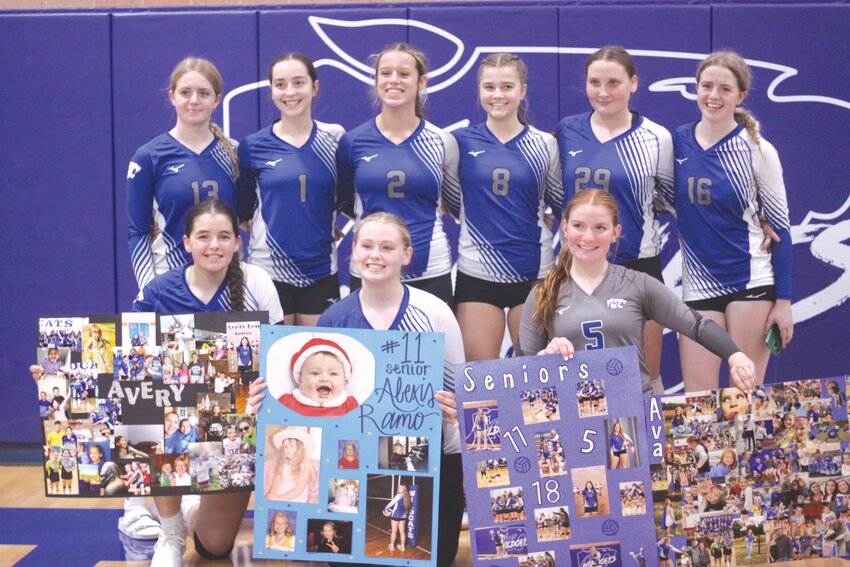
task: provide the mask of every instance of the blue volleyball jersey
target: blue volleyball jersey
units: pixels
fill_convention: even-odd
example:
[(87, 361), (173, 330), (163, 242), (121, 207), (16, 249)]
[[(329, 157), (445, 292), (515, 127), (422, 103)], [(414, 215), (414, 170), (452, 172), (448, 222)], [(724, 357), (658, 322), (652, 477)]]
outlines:
[[(683, 262), (683, 293), (685, 301), (699, 300), (727, 295), (747, 289), (776, 284), (777, 299), (790, 299), (791, 255), (790, 224), (781, 165), (775, 148), (763, 138), (757, 145), (743, 126), (739, 126), (715, 145), (704, 150), (695, 138), (695, 124), (691, 123), (678, 128), (674, 140), (676, 165), (675, 204)], [(773, 244), (773, 252), (760, 250), (763, 235), (757, 215), (762, 211), (768, 222), (780, 235), (782, 242)]]
[(564, 118), (558, 125), (557, 133), (566, 203), (577, 191), (593, 188), (604, 189), (614, 197), (619, 209), (619, 221), (622, 227), (622, 235), (617, 241), (615, 263), (629, 262), (637, 259), (654, 257), (660, 254), (662, 242), (660, 226), (654, 209), (665, 206), (661, 199), (670, 193), (673, 180), (673, 152), (671, 134), (663, 127), (640, 115), (627, 132), (601, 144), (593, 132), (590, 122), (591, 112)]
[(275, 135), (272, 124), (249, 136), (240, 143), (238, 152), (240, 172), (238, 195), (241, 219), (253, 218), (249, 251), (249, 263), (261, 267), (275, 280), (299, 287), (306, 287), (337, 272), (337, 259), (333, 233), (336, 190), (336, 149), (344, 130), (340, 125), (314, 122), (312, 133), (306, 143), (298, 149)]
[[(165, 273), (170, 269), (188, 264), (192, 259), (182, 245), (185, 216), (197, 202), (216, 197), (236, 209), (236, 165), (217, 138), (198, 155), (168, 133), (164, 133), (138, 149), (130, 162), (127, 177), (127, 207), (130, 255), (134, 273), (140, 289), (156, 276)], [(151, 240), (152, 228), (155, 224), (160, 233)]]
[[(409, 138), (399, 144), (393, 143), (383, 135), (372, 119), (342, 136), (337, 154), (338, 174), (338, 210), (357, 219), (379, 210), (394, 213), (402, 218), (410, 231), (414, 253), (411, 263), (403, 270), (403, 280), (415, 280), (435, 277), (451, 271), (451, 254), (441, 218), (443, 204), (455, 217), (459, 214), (460, 194), (457, 176), (457, 147), (454, 137), (424, 120)], [(355, 276), (359, 275), (352, 257), (350, 271)]]
[[(419, 289), (404, 285), (404, 295), (395, 319), (387, 330), (395, 330), (419, 332), (436, 332), (444, 334), (445, 357), (444, 362), (444, 388), (448, 391), (455, 392), (454, 368), (466, 361), (460, 328), (450, 308), (436, 296)], [(361, 287), (327, 308), (318, 319), (317, 326), (322, 327), (360, 329), (374, 329), (363, 312), (360, 300)], [(460, 439), (457, 427), (443, 421), (443, 449), (445, 453), (455, 454), (460, 452)]]
[(557, 216), (563, 210), (563, 192), (557, 146), (554, 137), (529, 126), (512, 139), (504, 144), (491, 133), (485, 123), (455, 131), (459, 154), (459, 175), (462, 195), (458, 269), (465, 274), (488, 281), (510, 283), (535, 280), (543, 276), (553, 264), (552, 231), (545, 223), (544, 216), (547, 204)]
[[(231, 312), (230, 297), (226, 278), (208, 303), (204, 303), (193, 294), (186, 279), (187, 265), (173, 269), (153, 279), (142, 289), (133, 304), (132, 312), (178, 313), (216, 312)], [(244, 276), (244, 311), (269, 311), (269, 322), (273, 324), (282, 321), (284, 315), (275, 286), (266, 272), (259, 268), (245, 263), (241, 263)]]

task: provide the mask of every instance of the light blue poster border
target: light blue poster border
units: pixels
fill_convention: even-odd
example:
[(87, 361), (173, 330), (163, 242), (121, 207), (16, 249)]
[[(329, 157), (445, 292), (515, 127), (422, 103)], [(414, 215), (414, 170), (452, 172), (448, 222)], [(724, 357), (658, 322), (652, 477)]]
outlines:
[[(443, 384), (444, 339), (442, 334), (386, 331), (310, 328), (262, 325), (260, 375), (265, 377), (269, 387), (257, 420), (257, 462), (253, 553), (256, 558), (318, 561), (363, 562), (375, 565), (436, 566), (437, 533), (442, 435), (442, 415), (433, 395)], [(314, 411), (291, 401), (296, 382), (293, 373), (301, 377), (303, 387), (305, 358), (318, 351), (331, 351), (341, 364), (347, 382), (343, 398), (348, 398), (342, 410), (316, 410), (319, 414), (340, 411), (345, 415), (302, 415)], [(404, 484), (408, 489), (410, 505), (403, 525), (407, 545), (402, 551), (397, 534), (392, 551), (389, 547), (392, 513), (387, 507)], [(298, 464), (289, 465), (292, 451), (280, 457), (286, 439), (297, 439), (305, 455)], [(292, 481), (294, 467), (310, 478), (304, 487)], [(356, 446), (356, 461), (342, 454), (347, 441)], [(270, 533), (276, 513), (281, 531)], [(292, 538), (286, 538), (285, 524), (293, 528)], [(279, 400), (289, 398), (288, 408)], [(308, 386), (302, 393), (310, 399)]]

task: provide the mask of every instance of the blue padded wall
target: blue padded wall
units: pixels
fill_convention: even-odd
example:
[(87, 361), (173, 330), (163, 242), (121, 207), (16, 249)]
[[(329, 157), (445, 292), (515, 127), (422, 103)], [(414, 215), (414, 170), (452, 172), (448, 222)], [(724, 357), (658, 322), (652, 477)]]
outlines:
[[(441, 127), (485, 119), (477, 100), (475, 72), (482, 55), (497, 50), (520, 51), (529, 67), (529, 98), (535, 125), (550, 132), (562, 116), (588, 110), (583, 78), (585, 56), (603, 44), (622, 44), (634, 54), (640, 82), (632, 107), (670, 129), (700, 117), (690, 93), (697, 60), (712, 49), (735, 48), (751, 61), (755, 79), (747, 105), (762, 120), (765, 135), (779, 150), (785, 172), (795, 243), (794, 313), (798, 323), (794, 343), (769, 367), (769, 380), (845, 374), (850, 366), (845, 350), (850, 340), (849, 211), (850, 77), (841, 66), (850, 56), (850, 44), (843, 40), (850, 25), (850, 5), (836, 3), (811, 5), (792, 1), (713, 3), (709, 0), (687, 4), (646, 0), (625, 5), (619, 0), (596, 0), (591, 4), (559, 6), (555, 3), (528, 3), (264, 7), (260, 9), (208, 9), (0, 14), (1, 123), (4, 127), (0, 188), (15, 199), (2, 229), (6, 244), (0, 307), (5, 322), (0, 337), (0, 368), (9, 387), (0, 407), (11, 426), (0, 429), (0, 442), (39, 441), (33, 387), (26, 369), (33, 357), (37, 314), (107, 312), (128, 309), (137, 290), (128, 259), (124, 182), (129, 159), (139, 146), (174, 125), (174, 113), (167, 98), (168, 74), (179, 59), (190, 54), (210, 58), (222, 70), (227, 97), (215, 115), (237, 140), (277, 117), (266, 89), (248, 86), (265, 79), (269, 62), (285, 51), (301, 51), (316, 60), (321, 86), (314, 108), (315, 118), (351, 129), (374, 115), (366, 66), (369, 56), (392, 41), (410, 41), (424, 50), (431, 64), (428, 118)], [(666, 337), (663, 374), (673, 383), (678, 374), (675, 336)], [(674, 231), (664, 254), (668, 284), (675, 287), (679, 275)], [(348, 272), (342, 252), (341, 273)]]

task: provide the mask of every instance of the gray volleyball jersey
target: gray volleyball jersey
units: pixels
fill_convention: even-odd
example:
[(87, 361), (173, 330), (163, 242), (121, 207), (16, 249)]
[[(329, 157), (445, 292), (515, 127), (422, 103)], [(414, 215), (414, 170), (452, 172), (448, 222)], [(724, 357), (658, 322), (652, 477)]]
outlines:
[[(554, 336), (567, 338), (577, 351), (633, 345), (637, 346), (644, 393), (652, 390), (643, 351), (643, 330), (646, 320), (653, 320), (696, 341), (725, 360), (739, 350), (719, 326), (690, 309), (661, 282), (645, 274), (617, 265), (610, 264), (602, 282), (592, 294), (587, 293), (577, 285), (572, 284), (562, 287), (552, 322)], [(526, 301), (520, 329), (518, 354), (532, 355), (545, 348), (551, 338), (548, 333), (537, 329), (537, 320), (532, 317), (537, 291), (536, 286)]]

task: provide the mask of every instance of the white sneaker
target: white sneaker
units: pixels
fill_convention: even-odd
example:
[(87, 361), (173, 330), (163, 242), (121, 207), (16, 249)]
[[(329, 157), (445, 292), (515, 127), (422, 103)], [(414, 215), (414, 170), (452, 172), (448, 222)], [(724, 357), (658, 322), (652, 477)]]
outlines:
[(158, 539), (161, 531), (160, 524), (152, 518), (150, 512), (145, 508), (126, 510), (124, 514), (118, 521), (118, 528), (121, 533), (133, 539), (150, 540)]
[(154, 549), (154, 553), (151, 562), (151, 567), (181, 567), (183, 564), (182, 559), (186, 546), (186, 528), (185, 523), (181, 522), (179, 526), (174, 527), (170, 526), (163, 526), (162, 530)]

